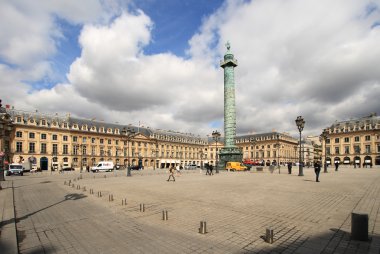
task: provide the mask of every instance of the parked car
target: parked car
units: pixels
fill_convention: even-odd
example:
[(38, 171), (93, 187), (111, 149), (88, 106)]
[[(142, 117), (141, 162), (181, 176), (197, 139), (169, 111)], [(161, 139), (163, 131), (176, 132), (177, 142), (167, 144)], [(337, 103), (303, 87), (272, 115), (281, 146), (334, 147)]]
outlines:
[(197, 165), (195, 164), (187, 164), (189, 165), (185, 165), (185, 169), (189, 170), (192, 169), (197, 169)]
[(244, 171), (248, 169), (248, 168), (241, 163), (239, 162), (227, 162), (226, 166), (226, 170), (237, 171)]
[(76, 170), (72, 167), (64, 167), (63, 166), (62, 171), (73, 171)]
[(130, 168), (132, 170), (140, 170), (140, 166), (138, 165), (131, 165)]
[(6, 173), (7, 176), (14, 175), (21, 175), (21, 176), (23, 175), (24, 167), (20, 164), (13, 163), (9, 165), (9, 168)]

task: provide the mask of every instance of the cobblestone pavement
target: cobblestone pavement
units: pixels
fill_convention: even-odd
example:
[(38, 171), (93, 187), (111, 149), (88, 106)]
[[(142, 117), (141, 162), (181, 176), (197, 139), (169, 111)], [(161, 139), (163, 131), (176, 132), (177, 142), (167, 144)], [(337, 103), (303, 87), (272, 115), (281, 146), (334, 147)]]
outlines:
[[(365, 169), (341, 168), (337, 173), (329, 168), (329, 173), (321, 173), (320, 182), (315, 182), (313, 169), (304, 169), (305, 177), (297, 176), (298, 169), (293, 169), (293, 174), (289, 176), (283, 168), (282, 174), (265, 172), (222, 172), (209, 177), (197, 170), (186, 171), (173, 182), (166, 182), (168, 175), (164, 170), (132, 171), (133, 177), (126, 177), (124, 172), (95, 174), (91, 173), (41, 174), (7, 178), (13, 182), (14, 190), (19, 253), (372, 253), (380, 254), (380, 168)], [(369, 214), (369, 232), (372, 241), (364, 242), (350, 240), (351, 211), (361, 211)], [(274, 244), (268, 244), (263, 239), (267, 227), (274, 229)], [(207, 233), (201, 235), (198, 231), (201, 221), (207, 221)], [(162, 210), (168, 210), (168, 221), (162, 221)], [(140, 211), (141, 204), (145, 204), (145, 212)]]

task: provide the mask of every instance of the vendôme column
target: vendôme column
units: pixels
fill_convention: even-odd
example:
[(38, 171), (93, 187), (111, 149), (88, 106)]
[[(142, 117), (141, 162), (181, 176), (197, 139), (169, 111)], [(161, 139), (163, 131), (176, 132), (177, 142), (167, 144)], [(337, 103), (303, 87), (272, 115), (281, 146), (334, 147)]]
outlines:
[(234, 69), (237, 65), (237, 61), (234, 57), (230, 50), (231, 47), (229, 42), (227, 42), (226, 47), (227, 47), (227, 51), (224, 56), (224, 60), (221, 61), (220, 65), (224, 70), (224, 147), (220, 151), (220, 167), (223, 168), (227, 162), (232, 161), (241, 162), (243, 157), (241, 148), (239, 148), (235, 145), (236, 131), (236, 119), (235, 96), (235, 90)]

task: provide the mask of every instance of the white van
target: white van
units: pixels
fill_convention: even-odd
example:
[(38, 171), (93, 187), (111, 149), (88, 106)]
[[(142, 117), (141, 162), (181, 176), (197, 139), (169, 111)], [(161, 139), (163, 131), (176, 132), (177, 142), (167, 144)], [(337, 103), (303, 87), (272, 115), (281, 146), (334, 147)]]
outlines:
[(22, 177), (24, 169), (24, 168), (22, 164), (17, 163), (13, 163), (9, 165), (9, 170), (7, 170), (6, 175), (8, 176), (18, 174), (16, 175), (21, 175)]
[(106, 171), (112, 171), (114, 169), (114, 165), (112, 161), (101, 161), (95, 166), (91, 167), (91, 171), (93, 172)]

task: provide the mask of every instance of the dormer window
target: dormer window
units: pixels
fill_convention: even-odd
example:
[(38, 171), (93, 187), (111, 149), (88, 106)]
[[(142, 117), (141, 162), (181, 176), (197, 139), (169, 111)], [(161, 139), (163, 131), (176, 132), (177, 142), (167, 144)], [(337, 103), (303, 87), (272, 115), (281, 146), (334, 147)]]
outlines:
[(17, 123), (21, 123), (22, 122), (22, 118), (21, 117), (17, 117), (16, 120)]
[(42, 120), (41, 123), (41, 125), (46, 125), (46, 120)]

